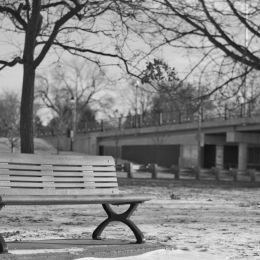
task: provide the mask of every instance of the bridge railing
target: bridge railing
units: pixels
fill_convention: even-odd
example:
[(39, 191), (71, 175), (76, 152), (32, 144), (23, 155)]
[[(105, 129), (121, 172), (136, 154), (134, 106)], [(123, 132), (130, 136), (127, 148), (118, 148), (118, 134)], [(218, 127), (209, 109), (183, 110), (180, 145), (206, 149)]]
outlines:
[(196, 115), (192, 114), (183, 113), (169, 112), (164, 112), (160, 113), (147, 113), (130, 115), (120, 117), (113, 120), (108, 120), (110, 121), (103, 120), (99, 122), (90, 122), (84, 125), (84, 127), (78, 127), (79, 132), (103, 131), (106, 131), (118, 129), (122, 129), (139, 128), (153, 126), (160, 126), (165, 125), (178, 124), (196, 121)]
[[(227, 105), (220, 113), (209, 111), (201, 111), (201, 113), (195, 112), (194, 113), (186, 111), (169, 111), (148, 113), (148, 112), (141, 114), (129, 114), (125, 116), (111, 118), (108, 120), (94, 121), (90, 122), (86, 122), (82, 125), (78, 125), (77, 132), (82, 133), (104, 131), (110, 131), (121, 129), (141, 128), (145, 127), (154, 126), (160, 126), (177, 124), (192, 123), (202, 121), (226, 120), (234, 118), (248, 118), (256, 115), (260, 116), (260, 113), (253, 111), (247, 107), (243, 104), (234, 109), (229, 109)], [(56, 135), (57, 131), (51, 130), (47, 131), (45, 130), (43, 131), (38, 131), (36, 135)], [(63, 134), (67, 134), (65, 129)]]
[(202, 121), (227, 120), (233, 118), (240, 118), (245, 117), (247, 118), (254, 115), (253, 114), (247, 115), (240, 113), (240, 111), (235, 111), (237, 112), (227, 110), (221, 114), (211, 114), (207, 113), (200, 115), (197, 113), (181, 113), (171, 112), (153, 113), (149, 113), (130, 115), (122, 117), (117, 118), (109, 121), (103, 120), (99, 122), (91, 122), (87, 123), (83, 128), (79, 127), (78, 131), (81, 132), (104, 131), (114, 130), (119, 129), (123, 129), (140, 128), (152, 126), (158, 126), (189, 123), (195, 122)]

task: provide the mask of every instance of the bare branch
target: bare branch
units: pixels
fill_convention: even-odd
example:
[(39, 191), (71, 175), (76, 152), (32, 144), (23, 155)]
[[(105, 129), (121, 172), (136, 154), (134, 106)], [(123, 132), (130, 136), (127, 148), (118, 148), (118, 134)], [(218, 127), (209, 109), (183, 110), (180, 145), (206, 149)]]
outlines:
[(0, 6), (0, 13), (7, 14), (9, 15), (14, 19), (21, 25), (24, 30), (26, 30), (27, 24), (25, 20), (21, 17), (20, 12), (21, 10), (20, 9), (16, 10), (14, 10), (11, 8), (7, 6), (1, 5)]
[(4, 69), (6, 67), (12, 67), (19, 63), (20, 64), (24, 63), (23, 62), (23, 60), (19, 57), (14, 58), (12, 61), (7, 62), (9, 61), (0, 60), (0, 64), (3, 66), (0, 66), (0, 70)]
[(51, 47), (59, 31), (59, 28), (74, 16), (85, 6), (81, 5), (78, 5), (63, 16), (56, 22), (51, 34), (50, 35), (48, 40), (42, 49), (40, 53), (34, 62), (34, 66), (37, 67), (42, 61)]
[[(238, 61), (257, 70), (260, 70), (260, 59), (248, 50), (240, 46), (230, 39), (224, 32), (217, 23), (210, 15), (204, 3), (204, 0), (199, 0), (203, 5), (204, 10), (206, 15), (213, 25), (217, 28), (220, 33), (221, 37), (212, 33), (210, 33), (208, 29), (202, 24), (200, 20), (195, 18), (191, 15), (184, 13), (180, 13), (168, 0), (164, 0), (166, 6), (170, 8), (174, 15), (176, 15), (193, 27), (200, 31), (204, 36), (218, 48), (224, 52), (225, 54), (233, 59)], [(237, 52), (233, 51), (228, 48), (230, 44)], [(228, 45), (224, 44), (220, 41), (224, 39), (227, 41)]]
[(121, 56), (117, 54), (108, 53), (99, 51), (96, 51), (92, 49), (84, 48), (82, 46), (82, 48), (65, 44), (61, 43), (57, 41), (56, 40), (53, 44), (61, 47), (65, 50), (70, 52), (73, 51), (80, 53), (87, 53), (99, 55), (101, 56), (115, 58), (120, 60), (123, 62), (128, 73), (131, 74), (131, 72), (130, 72), (127, 59), (126, 59)]
[(253, 69), (254, 68), (249, 68), (251, 69), (246, 70), (243, 72), (237, 75), (230, 78), (218, 86), (213, 89), (213, 90), (209, 92), (205, 95), (201, 96), (201, 98), (205, 99), (209, 98), (212, 94), (220, 90), (225, 86), (226, 86), (231, 83), (238, 79), (240, 79), (244, 77), (250, 73)]
[(238, 11), (235, 7), (233, 3), (229, 0), (226, 0), (228, 3), (235, 16), (238, 17), (238, 18), (246, 27), (248, 29), (255, 35), (259, 37), (260, 37), (260, 33), (259, 30), (254, 29), (248, 22)]

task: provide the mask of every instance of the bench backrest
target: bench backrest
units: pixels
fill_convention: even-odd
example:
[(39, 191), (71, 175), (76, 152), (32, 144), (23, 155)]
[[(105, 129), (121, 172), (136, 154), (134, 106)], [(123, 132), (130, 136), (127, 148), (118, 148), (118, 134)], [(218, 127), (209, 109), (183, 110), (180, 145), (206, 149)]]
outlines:
[(105, 194), (118, 194), (118, 186), (114, 160), (109, 156), (89, 156), (73, 155), (69, 156), (57, 155), (27, 154), (22, 154), (0, 153), (0, 195), (66, 195)]

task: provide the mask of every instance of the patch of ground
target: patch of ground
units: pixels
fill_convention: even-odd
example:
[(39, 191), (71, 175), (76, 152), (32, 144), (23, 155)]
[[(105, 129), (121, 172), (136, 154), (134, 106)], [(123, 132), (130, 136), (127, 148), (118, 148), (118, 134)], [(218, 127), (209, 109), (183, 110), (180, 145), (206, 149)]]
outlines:
[[(223, 185), (217, 182), (199, 183), (192, 183), (185, 185), (181, 182), (171, 180), (162, 182), (150, 181), (145, 185), (143, 180), (140, 185), (136, 181), (134, 186), (126, 180), (121, 188), (124, 192), (147, 193), (154, 195), (154, 199), (140, 206), (132, 218), (144, 233), (148, 242), (161, 243), (172, 248), (189, 252), (205, 252), (217, 256), (224, 255), (229, 259), (260, 259), (260, 187), (252, 187), (234, 186), (230, 183)], [(39, 206), (17, 207), (7, 207), (1, 210), (1, 230), (8, 241), (16, 240), (58, 238), (90, 238), (93, 230), (106, 216), (100, 205), (89, 205), (85, 206)], [(122, 238), (132, 240), (134, 235), (124, 225), (115, 223), (107, 228), (104, 233), (104, 237), (118, 239)]]
[[(56, 153), (56, 149), (49, 143), (43, 139), (39, 138), (34, 138), (34, 143), (35, 153), (41, 153), (43, 152), (55, 154)], [(7, 138), (3, 137), (1, 137), (0, 140), (0, 151), (3, 152), (11, 152), (11, 147), (10, 143)], [(20, 152), (20, 144), (19, 140), (18, 140), (14, 149), (14, 152)]]

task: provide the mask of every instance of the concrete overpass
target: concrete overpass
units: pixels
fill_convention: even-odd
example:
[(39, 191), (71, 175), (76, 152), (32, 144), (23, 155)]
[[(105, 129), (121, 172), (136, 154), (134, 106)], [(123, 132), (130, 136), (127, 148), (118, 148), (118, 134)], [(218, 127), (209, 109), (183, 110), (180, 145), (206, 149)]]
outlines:
[[(180, 167), (193, 167), (197, 166), (199, 161), (202, 167), (209, 168), (213, 167), (224, 168), (237, 168), (241, 171), (245, 171), (248, 168), (253, 168), (260, 169), (260, 116), (252, 116), (249, 118), (236, 118), (224, 120), (212, 120), (201, 122), (200, 125), (196, 122), (184, 122), (180, 124), (172, 124), (166, 125), (127, 129), (119, 128), (108, 131), (98, 132), (88, 132), (78, 134), (73, 145), (74, 150), (80, 152), (85, 152), (91, 154), (109, 154), (115, 157), (126, 159), (142, 163), (155, 162), (164, 165), (169, 166), (174, 164)], [(62, 149), (68, 150), (69, 140), (63, 137), (63, 145)], [(46, 139), (51, 139), (51, 136)]]

